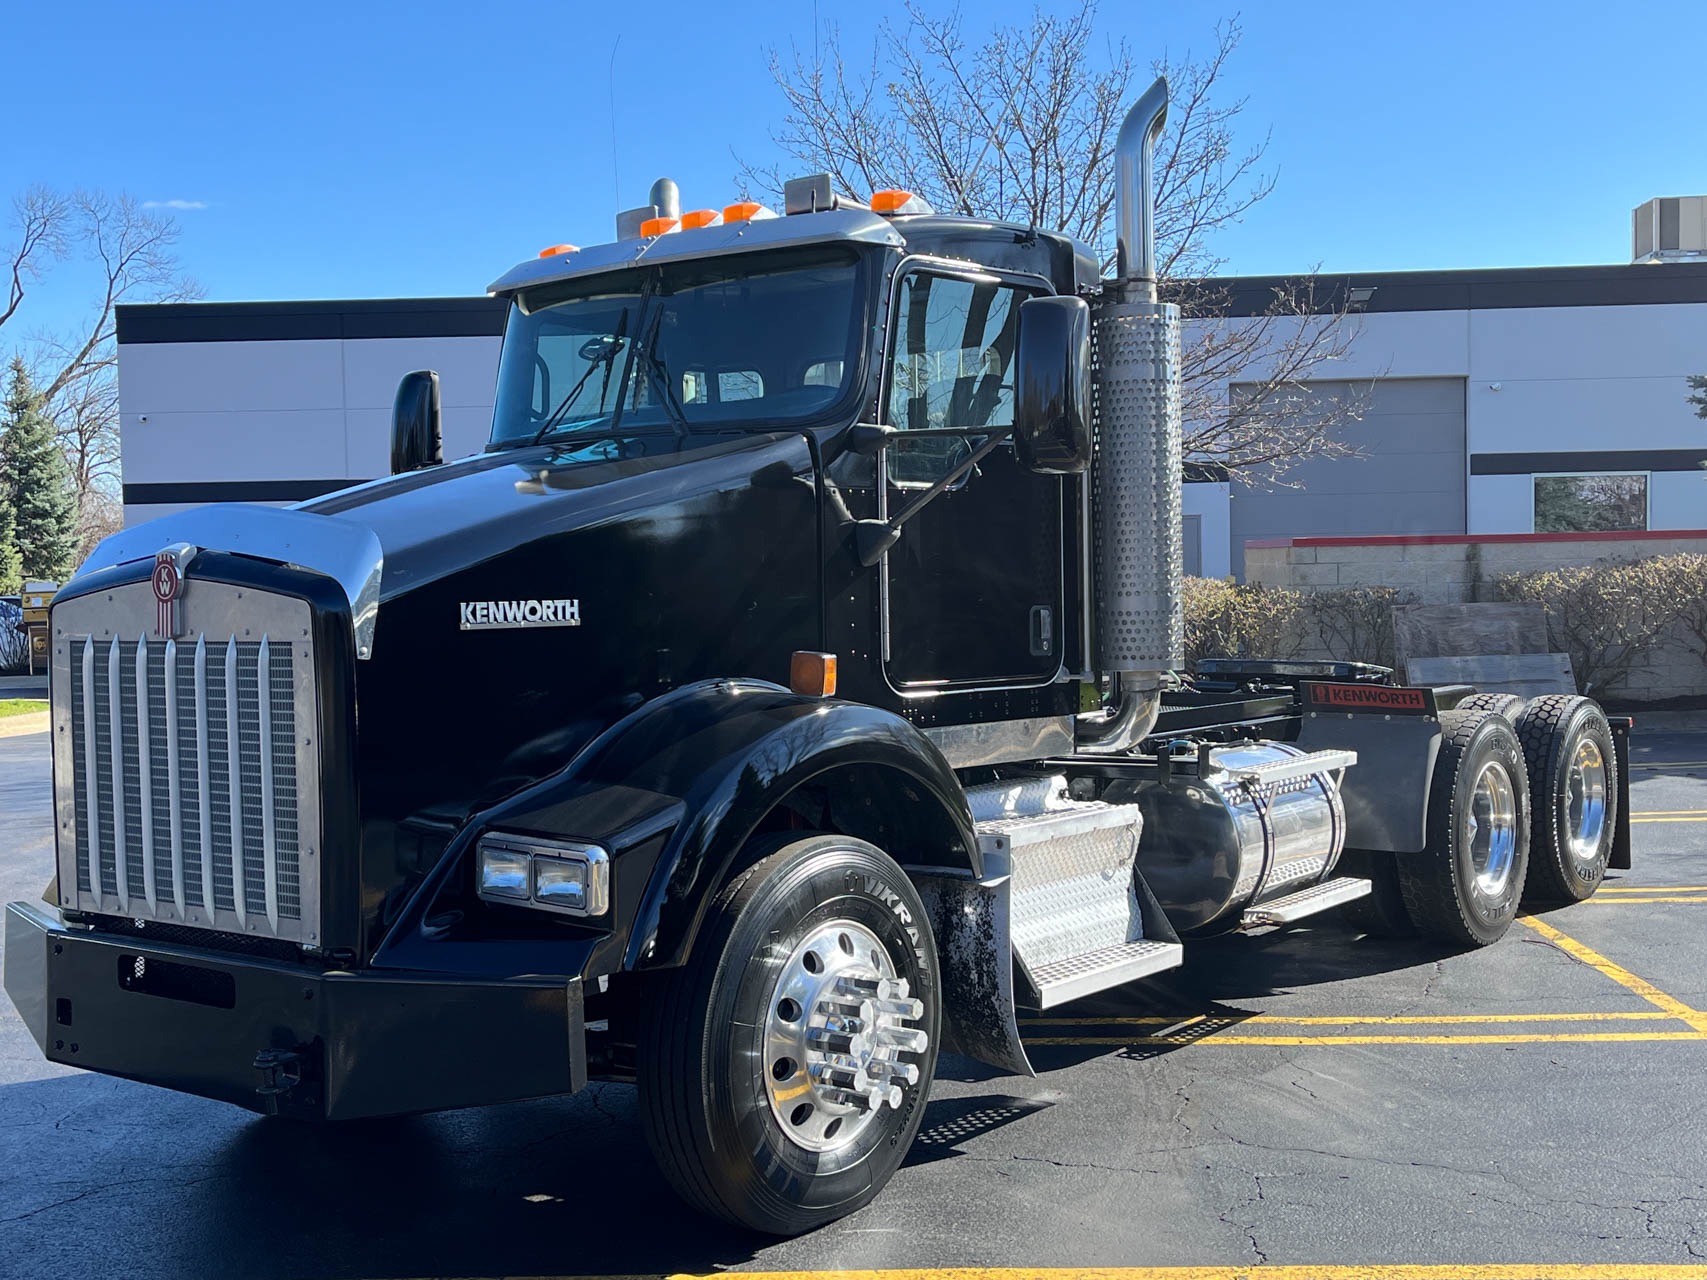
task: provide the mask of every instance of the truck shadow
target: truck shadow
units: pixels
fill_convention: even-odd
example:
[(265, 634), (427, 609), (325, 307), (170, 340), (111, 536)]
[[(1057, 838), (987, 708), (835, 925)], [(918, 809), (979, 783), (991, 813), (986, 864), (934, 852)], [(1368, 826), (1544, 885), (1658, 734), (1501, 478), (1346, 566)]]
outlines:
[[(262, 1119), (226, 1106), (122, 1081), (78, 1074), (0, 1089), (0, 1276), (67, 1274), (68, 1258), (96, 1259), (128, 1240), (118, 1273), (130, 1277), (364, 1277), (702, 1273), (744, 1264), (777, 1241), (712, 1221), (683, 1206), (656, 1170), (643, 1141), (632, 1088), (597, 1084), (579, 1096), (452, 1113), (319, 1127)], [(911, 1164), (951, 1159), (964, 1142), (1045, 1108), (1046, 1103), (995, 1095), (940, 1099), (929, 1106)]]

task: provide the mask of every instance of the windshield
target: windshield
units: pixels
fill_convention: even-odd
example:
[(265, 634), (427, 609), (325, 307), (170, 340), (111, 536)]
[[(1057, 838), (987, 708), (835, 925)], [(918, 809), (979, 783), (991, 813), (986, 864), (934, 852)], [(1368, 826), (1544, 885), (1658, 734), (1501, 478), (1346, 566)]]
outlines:
[(512, 310), (504, 340), (491, 446), (512, 446), (543, 438), (610, 429), (619, 419), (622, 430), (705, 431), (775, 427), (823, 416), (854, 396), (864, 304), (859, 259), (853, 252), (838, 249), (685, 262), (550, 286), (527, 294)]

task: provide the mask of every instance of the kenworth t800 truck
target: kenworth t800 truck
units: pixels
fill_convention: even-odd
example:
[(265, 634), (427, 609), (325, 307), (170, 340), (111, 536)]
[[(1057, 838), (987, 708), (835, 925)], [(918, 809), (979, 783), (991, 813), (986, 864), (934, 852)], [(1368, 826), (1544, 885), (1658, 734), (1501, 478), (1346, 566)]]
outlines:
[(1117, 279), (1080, 243), (1042, 229), (938, 215), (906, 191), (855, 203), (818, 176), (788, 184), (781, 215), (751, 203), (684, 212), (668, 182), (601, 247), (555, 246), (491, 286), (511, 304), (488, 449), (442, 464), (435, 377), (411, 373), (397, 395), (393, 476), (287, 509), (227, 505), (169, 516), (110, 537), (55, 600), (50, 623), (57, 874), (42, 902), (9, 905), (4, 981), (27, 1026), (52, 1061), (204, 1095), (280, 1117), (332, 1121), (571, 1093), (592, 1080), (634, 1081), (649, 1142), (672, 1184), (695, 1206), (766, 1232), (797, 1233), (852, 1211), (877, 1194), (909, 1151), (944, 1050), (1028, 1074), (1016, 1011), (1048, 1008), (1179, 966), (1192, 937), (1289, 923), (1340, 905), (1379, 929), (1420, 929), (1469, 947), (1505, 933), (1523, 896), (1586, 898), (1623, 845), (1622, 736), (1591, 701), (1398, 686), (1375, 666), (1245, 661), (1182, 667), (1178, 310), (1156, 298), (1149, 170), (1167, 99), (1158, 82), (1120, 130)]

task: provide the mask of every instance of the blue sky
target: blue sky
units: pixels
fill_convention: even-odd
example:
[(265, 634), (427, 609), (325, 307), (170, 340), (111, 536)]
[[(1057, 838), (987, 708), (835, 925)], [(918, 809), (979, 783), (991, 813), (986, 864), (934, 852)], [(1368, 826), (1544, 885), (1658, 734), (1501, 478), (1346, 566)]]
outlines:
[[(834, 14), (848, 50), (868, 50), (879, 21), (902, 16), (899, 4), (697, 2), (328, 4), (243, 5), (152, 2), (13, 5), (0, 62), (0, 196), (31, 182), (125, 190), (142, 200), (182, 201), (182, 260), (212, 300), (470, 294), (546, 243), (609, 240), (615, 209), (641, 203), (654, 176), (675, 176), (689, 205), (720, 205), (735, 195), (736, 156), (767, 161), (780, 102), (767, 71), (767, 48), (811, 41)], [(1227, 74), (1227, 93), (1247, 97), (1247, 139), (1272, 131), (1268, 159), (1280, 182), (1274, 194), (1215, 244), (1236, 273), (1513, 266), (1625, 261), (1631, 208), (1650, 196), (1707, 193), (1707, 149), (1699, 114), (1701, 2), (1268, 3), (1244, 8), (1245, 39)], [(1231, 5), (1108, 0), (1099, 25), (1144, 55), (1206, 50)], [(63, 325), (86, 301), (87, 282), (67, 271), (48, 278), (17, 323), (31, 328)], [(1030, 4), (995, 0), (963, 6), (970, 27), (1027, 17)]]

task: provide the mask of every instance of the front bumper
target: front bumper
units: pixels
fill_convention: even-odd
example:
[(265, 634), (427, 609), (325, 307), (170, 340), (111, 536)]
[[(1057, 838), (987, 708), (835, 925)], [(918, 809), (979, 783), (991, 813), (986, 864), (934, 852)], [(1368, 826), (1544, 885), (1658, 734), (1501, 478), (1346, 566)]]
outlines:
[(330, 1120), (427, 1111), (574, 1092), (587, 1082), (580, 978), (532, 977), (504, 980), (466, 980), (442, 974), (322, 971), (68, 928), (56, 914), (29, 903), (13, 902), (6, 907), (4, 985), (36, 1042), (52, 1061), (209, 1097), (259, 1111)]

